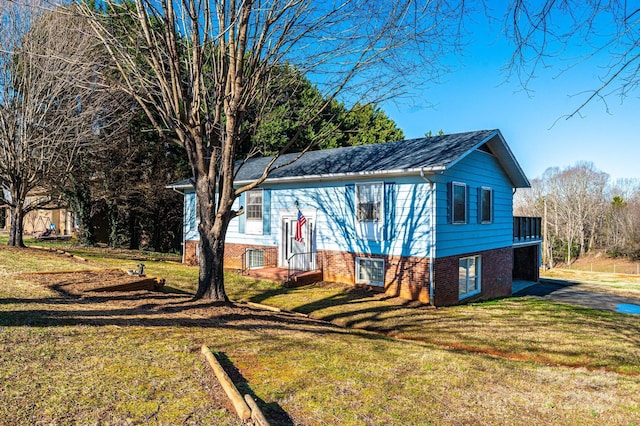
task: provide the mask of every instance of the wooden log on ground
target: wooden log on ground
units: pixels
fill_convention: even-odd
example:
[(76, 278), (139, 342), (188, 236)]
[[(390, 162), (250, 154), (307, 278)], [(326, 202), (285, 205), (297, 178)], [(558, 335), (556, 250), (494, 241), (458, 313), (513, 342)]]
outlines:
[(276, 312), (281, 312), (283, 311), (279, 308), (263, 304), (252, 302), (246, 302), (246, 304), (252, 307), (271, 311)]
[(120, 291), (126, 291), (147, 290), (160, 291), (163, 287), (165, 283), (165, 280), (161, 278), (145, 278), (138, 280), (121, 284), (114, 284), (106, 286), (91, 289), (91, 291), (97, 292)]
[(246, 394), (244, 398), (251, 410), (251, 418), (257, 425), (262, 426), (270, 426), (266, 418), (254, 400), (250, 395)]
[(245, 420), (251, 418), (251, 410), (245, 401), (242, 397), (234, 384), (215, 357), (206, 345), (203, 345), (201, 349), (202, 354), (203, 354), (212, 368), (217, 378), (233, 405), (240, 419)]
[(36, 245), (31, 245), (27, 247), (31, 249), (32, 249), (48, 251), (52, 251), (55, 250), (49, 247), (40, 246)]

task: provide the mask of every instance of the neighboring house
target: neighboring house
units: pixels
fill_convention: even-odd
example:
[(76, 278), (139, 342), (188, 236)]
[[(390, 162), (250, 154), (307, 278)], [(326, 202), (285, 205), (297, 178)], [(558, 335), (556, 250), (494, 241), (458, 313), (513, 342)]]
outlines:
[[(511, 295), (512, 279), (538, 281), (540, 242), (540, 218), (514, 218), (512, 211), (513, 194), (517, 188), (528, 188), (530, 184), (499, 130), (487, 130), (386, 143), (307, 152), (295, 163), (273, 171), (260, 188), (241, 194), (233, 208), (244, 207), (245, 214), (232, 220), (226, 237), (225, 266), (243, 269), (271, 266), (297, 271), (318, 270), (322, 280), (371, 286), (391, 294), (440, 306)], [(168, 186), (185, 194), (184, 260), (188, 263), (196, 263), (198, 252), (195, 199), (192, 182), (187, 180)], [(237, 172), (236, 185), (241, 186), (260, 176), (270, 158), (256, 158), (245, 163)], [(276, 164), (288, 162), (297, 154), (289, 154), (279, 159)], [(298, 221), (300, 212), (306, 220), (302, 226)]]
[[(33, 210), (26, 214), (23, 221), (23, 235), (27, 236), (48, 230), (53, 235), (73, 235), (74, 227), (74, 220), (73, 213), (67, 208), (53, 204), (51, 205), (46, 205), (39, 209)], [(25, 205), (37, 202), (45, 195), (38, 190), (30, 192), (25, 201)], [(11, 226), (11, 220), (10, 211), (8, 206), (0, 206), (0, 208), (5, 209), (5, 219), (4, 228), (0, 228), (0, 231), (9, 231)], [(4, 195), (8, 198), (8, 193)]]

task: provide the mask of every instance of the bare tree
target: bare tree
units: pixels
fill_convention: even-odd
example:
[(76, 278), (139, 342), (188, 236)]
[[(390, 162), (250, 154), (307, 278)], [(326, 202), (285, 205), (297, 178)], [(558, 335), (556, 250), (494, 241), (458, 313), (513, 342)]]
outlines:
[[(46, 9), (37, 1), (26, 2), (0, 2), (0, 186), (4, 191), (4, 202), (10, 206), (11, 222), (9, 245), (23, 246), (22, 231), (24, 214), (58, 199), (52, 188), (63, 182), (66, 174), (73, 168), (75, 159), (94, 144), (97, 136), (123, 102), (102, 87), (96, 73), (103, 64), (95, 42), (82, 26), (82, 21), (68, 14)], [(35, 189), (45, 196), (27, 197)]]
[[(525, 87), (536, 74), (538, 70), (548, 66), (551, 59), (555, 62), (565, 60), (568, 68), (588, 61), (599, 74), (592, 90), (588, 92), (583, 101), (567, 118), (577, 115), (586, 105), (594, 100), (602, 100), (606, 104), (606, 98), (613, 94), (624, 98), (639, 88), (640, 81), (640, 7), (637, 3), (624, 0), (598, 1), (567, 0), (557, 1), (514, 0), (508, 9), (506, 16), (507, 34), (513, 39), (516, 45), (511, 61), (512, 69), (518, 76)], [(579, 54), (569, 51), (571, 47), (579, 49)]]
[(603, 248), (609, 253), (615, 256), (621, 255), (636, 258), (640, 257), (640, 180), (636, 179), (619, 179), (609, 188), (606, 195), (608, 203), (608, 208), (605, 217), (605, 221), (602, 231)]
[[(275, 157), (258, 180), (238, 188), (233, 185), (238, 146), (249, 137), (266, 112), (285, 101), (297, 87), (279, 79), (277, 73), (285, 65), (291, 65), (313, 80), (323, 95), (323, 101), (295, 114), (303, 120), (311, 120), (323, 112), (337, 96), (352, 104), (382, 99), (402, 92), (407, 85), (425, 83), (443, 70), (438, 61), (448, 49), (455, 47), (464, 6), (437, 0), (422, 2), (403, 0), (391, 2), (372, 0), (313, 1), (309, 0), (134, 0), (130, 2), (105, 0), (106, 10), (100, 11), (85, 6), (83, 10), (112, 56), (123, 88), (136, 99), (159, 131), (163, 131), (186, 149), (193, 173), (198, 206), (201, 259), (197, 296), (226, 301), (223, 277), (224, 240), (229, 223), (239, 213), (232, 210), (233, 201), (242, 193), (261, 184), (276, 167)], [(280, 151), (276, 158), (296, 143), (299, 132)], [(257, 114), (249, 118), (246, 113), (250, 106)]]
[(598, 171), (592, 163), (579, 162), (574, 166), (562, 170), (558, 168), (548, 168), (541, 178), (533, 180), (531, 189), (517, 197), (515, 205), (519, 214), (544, 216), (544, 203), (547, 207), (546, 219), (549, 230), (545, 243), (550, 254), (549, 266), (553, 267), (553, 254), (559, 255), (561, 248), (565, 255), (564, 260), (569, 263), (596, 247), (596, 242), (605, 219), (608, 206), (605, 200), (605, 191), (609, 177), (605, 172)]

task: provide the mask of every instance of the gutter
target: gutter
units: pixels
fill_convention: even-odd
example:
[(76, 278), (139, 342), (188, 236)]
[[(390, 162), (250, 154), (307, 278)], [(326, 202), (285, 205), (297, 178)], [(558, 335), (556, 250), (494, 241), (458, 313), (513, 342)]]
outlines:
[(429, 303), (431, 306), (435, 306), (434, 299), (435, 287), (434, 289), (435, 283), (433, 275), (434, 271), (435, 250), (436, 234), (436, 225), (435, 202), (436, 195), (435, 190), (435, 183), (424, 174), (424, 169), (420, 169), (420, 175), (422, 179), (429, 183), (430, 187), (430, 204), (431, 226), (430, 239), (429, 262)]
[[(440, 172), (446, 170), (447, 166), (432, 166), (419, 168), (401, 169), (367, 172), (345, 173), (336, 173), (285, 177), (275, 178), (267, 178), (262, 185), (270, 183), (275, 184), (279, 183), (321, 181), (328, 181), (351, 180), (355, 178), (370, 178), (381, 177), (404, 176), (414, 174), (419, 174), (423, 176), (425, 172)], [(184, 184), (177, 186), (166, 186), (167, 189), (171, 189), (175, 191), (179, 189), (185, 190), (194, 189), (193, 184)], [(244, 185), (255, 182), (256, 179), (249, 179), (247, 180), (240, 180), (234, 181), (234, 185)]]
[[(312, 175), (272, 178), (267, 178), (263, 183), (279, 183), (294, 182), (317, 181), (325, 181), (348, 180), (359, 178), (378, 177), (403, 176), (413, 174), (422, 174), (426, 171), (427, 172), (445, 171), (446, 166), (434, 166), (430, 167), (403, 169), (396, 169), (379, 171), (365, 172), (335, 173)], [(254, 182), (255, 179), (236, 181), (233, 184), (242, 185)]]

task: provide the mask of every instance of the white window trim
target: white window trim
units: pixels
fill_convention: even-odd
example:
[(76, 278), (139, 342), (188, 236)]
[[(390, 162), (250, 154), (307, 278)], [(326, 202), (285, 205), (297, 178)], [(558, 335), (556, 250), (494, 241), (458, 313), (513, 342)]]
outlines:
[[(375, 286), (379, 286), (384, 287), (385, 262), (384, 259), (376, 258), (372, 258), (356, 257), (355, 262), (355, 278), (356, 284), (363, 284)], [(380, 282), (367, 280), (362, 280), (358, 277), (360, 277), (360, 262), (364, 260), (365, 261), (382, 262), (383, 280), (384, 281)]]
[[(467, 185), (461, 182), (457, 182), (453, 181), (451, 189), (451, 224), (466, 224), (467, 222), (468, 212)], [(464, 217), (463, 221), (455, 221), (455, 186), (464, 187), (464, 209), (465, 209), (464, 213)]]
[[(459, 258), (459, 263), (464, 260), (471, 259), (475, 259), (476, 269), (476, 275), (475, 275), (477, 282), (477, 289), (472, 292), (468, 292), (459, 294), (459, 301), (476, 295), (481, 293), (482, 289), (481, 283), (482, 261), (480, 255), (475, 255), (462, 258)], [(466, 269), (467, 273), (465, 278), (466, 282), (466, 288), (469, 289), (469, 283), (468, 266)], [(459, 280), (458, 282), (458, 290), (459, 288)], [(460, 277), (457, 278), (460, 280)]]
[[(384, 182), (368, 182), (366, 183), (356, 183), (355, 186), (354, 196), (355, 208), (355, 221), (359, 223), (383, 223), (385, 216), (384, 206), (385, 202), (385, 189)], [(371, 186), (373, 185), (377, 185), (381, 187), (380, 212), (378, 220), (358, 220), (358, 208), (359, 204), (358, 199), (358, 187), (363, 186)]]
[(262, 189), (252, 189), (254, 190), (247, 191), (246, 200), (246, 212), (248, 212), (249, 200), (249, 194), (251, 193), (255, 193), (260, 192), (261, 194), (261, 208), (260, 212), (261, 212), (260, 218), (250, 218), (247, 214), (246, 221), (250, 221), (254, 222), (263, 221), (264, 213), (264, 190)]
[[(489, 187), (482, 186), (481, 189), (481, 196), (479, 202), (480, 216), (481, 220), (481, 224), (490, 224), (494, 221), (493, 220), (494, 198), (493, 189)], [(482, 220), (483, 210), (483, 204), (482, 191), (488, 191), (490, 195), (490, 202), (489, 220), (485, 221), (486, 220)]]

